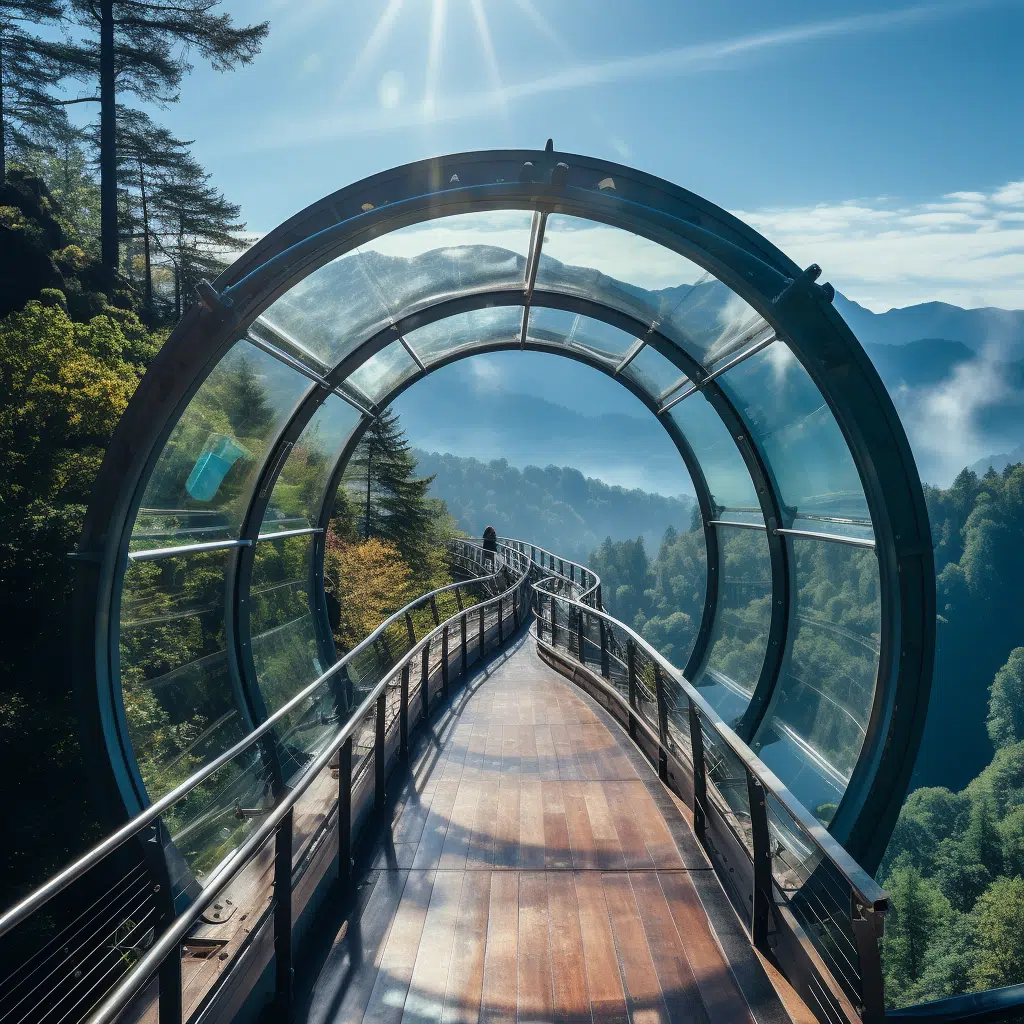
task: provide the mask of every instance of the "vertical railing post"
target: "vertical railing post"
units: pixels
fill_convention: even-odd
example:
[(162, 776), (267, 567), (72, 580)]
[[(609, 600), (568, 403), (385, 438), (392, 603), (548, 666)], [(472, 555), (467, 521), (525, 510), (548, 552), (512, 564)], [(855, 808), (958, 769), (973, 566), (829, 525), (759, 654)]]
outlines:
[(478, 642), (479, 654), (482, 659), (485, 652), (485, 607), (482, 602), (479, 608), (479, 629)]
[(405, 618), (406, 620), (410, 648), (416, 645), (416, 638), (414, 624), (412, 619), (411, 612), (406, 612)]
[(575, 564), (570, 562), (570, 572), (569, 574), (570, 582), (575, 582)]
[(556, 646), (557, 629), (556, 608), (556, 599), (553, 594), (550, 599), (551, 623), (551, 646)]
[(865, 1024), (881, 1024), (885, 1018), (884, 986), (879, 944), (883, 929), (884, 915), (871, 907), (862, 905), (854, 894), (851, 909), (851, 923), (858, 954), (860, 972), (863, 1008), (861, 1019)]
[[(634, 712), (639, 713), (638, 702), (635, 650), (632, 638), (627, 635), (627, 681), (629, 705)], [(635, 718), (631, 714), (629, 724), (630, 737), (635, 741), (637, 732)]]
[(375, 723), (374, 766), (374, 804), (378, 809), (383, 806), (385, 798), (386, 778), (386, 749), (385, 745), (386, 733), (386, 708), (387, 688), (386, 684), (376, 702)]
[(430, 604), (435, 627), (440, 624), (439, 614), (436, 602), (436, 596), (432, 594), (430, 598)]
[(464, 610), (463, 602), (461, 595), (461, 589), (457, 588), (454, 590), (458, 611), (460, 612)]
[(585, 626), (583, 609), (576, 609), (577, 639), (577, 651), (578, 659), (581, 665), (586, 665), (585, 635), (584, 632)]
[(160, 964), (158, 979), (159, 992), (158, 1011), (158, 1024), (181, 1024), (183, 1007), (182, 986), (182, 948), (179, 942)]
[(350, 736), (339, 749), (338, 821), (338, 845), (339, 877), (343, 885), (347, 885), (351, 874), (351, 803), (352, 781), (352, 754), (353, 744)]
[(424, 645), (421, 655), (421, 686), (422, 716), (424, 723), (429, 719), (429, 649), (430, 645), (429, 642)]
[(497, 615), (498, 639), (499, 647), (503, 645), (504, 641), (503, 618), (503, 598), (499, 596), (497, 604)]
[(467, 615), (463, 614), (460, 618), (461, 663), (462, 676), (466, 677), (468, 669), (468, 649), (467, 636), (468, 632), (467, 619)]
[(399, 720), (400, 738), (399, 753), (400, 759), (404, 762), (409, 761), (409, 685), (410, 667), (407, 660), (402, 666), (400, 680), (400, 705)]
[(604, 619), (599, 619), (600, 643), (601, 673), (604, 678), (610, 678), (610, 663), (607, 625)]
[(751, 941), (755, 948), (767, 951), (769, 926), (772, 904), (772, 873), (770, 835), (768, 825), (765, 791), (761, 783), (749, 769), (745, 769), (750, 812), (753, 855), (753, 883), (750, 931)]
[(706, 767), (702, 727), (698, 712), (692, 701), (688, 701), (689, 726), (691, 746), (691, 755), (693, 766), (693, 792), (694, 796), (693, 817), (693, 830), (698, 839), (702, 840), (706, 833), (707, 786), (706, 781)]
[(274, 920), (275, 976), (275, 993), (278, 1009), (278, 1019), (287, 1019), (292, 998), (293, 965), (292, 960), (292, 875), (293, 811), (289, 809), (278, 825), (275, 835), (274, 894), (275, 901)]
[(531, 544), (531, 561), (536, 562), (536, 547)]
[(596, 590), (596, 609), (603, 612), (602, 593), (601, 584), (598, 584)]
[(449, 695), (449, 654), (448, 649), (449, 643), (447, 623), (442, 630), (441, 664), (442, 678), (442, 687), (445, 700)]
[(658, 727), (660, 743), (659, 750), (659, 776), (663, 782), (668, 782), (668, 765), (667, 756), (668, 734), (668, 711), (664, 688), (664, 678), (659, 665), (655, 662), (654, 673), (658, 713)]
[(520, 600), (520, 593), (518, 589), (513, 592), (512, 600), (513, 620), (514, 632), (518, 632), (520, 625), (520, 613), (519, 608)]

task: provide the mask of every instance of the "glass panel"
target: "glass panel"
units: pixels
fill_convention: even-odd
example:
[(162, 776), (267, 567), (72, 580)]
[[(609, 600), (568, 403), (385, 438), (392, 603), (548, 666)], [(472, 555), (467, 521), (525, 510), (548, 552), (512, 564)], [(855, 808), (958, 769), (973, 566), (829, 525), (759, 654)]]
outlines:
[(710, 491), (716, 506), (738, 509), (760, 509), (753, 482), (735, 442), (723, 422), (702, 393), (694, 393), (672, 408), (668, 414), (685, 435), (702, 467)]
[(673, 391), (686, 380), (685, 375), (675, 364), (649, 345), (645, 345), (622, 373), (642, 386), (650, 395), (657, 398), (669, 391)]
[(170, 436), (146, 488), (132, 533), (131, 550), (140, 550), (236, 537), (247, 503), (270, 444), (311, 385), (303, 376), (242, 340), (228, 352), (194, 396)]
[(326, 365), (335, 365), (369, 336), (411, 310), (452, 295), (485, 288), (510, 287), (523, 284), (532, 225), (531, 211), (490, 211), (444, 217), (383, 235), (317, 270), (274, 303), (263, 316), (273, 325), (286, 330)]
[(120, 675), (128, 731), (147, 792), (155, 800), (243, 736), (248, 727), (237, 705), (224, 649), (225, 555), (223, 551), (128, 563), (123, 583), (120, 620)]
[(827, 824), (844, 790), (863, 744), (874, 693), (879, 653), (880, 614), (877, 558), (873, 551), (812, 539), (788, 538), (793, 555), (797, 592), (792, 627), (795, 631), (766, 720), (755, 737), (752, 749), (787, 784), (801, 802)]
[(261, 527), (261, 533), (304, 528), (316, 525), (324, 492), (341, 451), (361, 417), (354, 408), (336, 396), (330, 395), (317, 411), (299, 436), (277, 478)]
[(732, 290), (690, 260), (654, 242), (625, 230), (570, 216), (553, 215), (548, 218), (536, 283), (538, 289), (560, 290), (590, 298), (597, 298), (651, 326), (657, 321), (659, 331), (706, 365), (724, 360), (765, 337), (768, 327), (756, 312)]
[(406, 341), (425, 364), (444, 357), (463, 349), (485, 344), (512, 342), (518, 345), (521, 336), (522, 306), (506, 306), (467, 311), (422, 327), (406, 335)]
[(773, 469), (785, 504), (801, 512), (869, 520), (869, 515), (862, 485), (847, 444), (822, 395), (787, 345), (780, 340), (724, 374), (718, 381), (737, 405)]
[(567, 346), (580, 349), (611, 365), (617, 365), (637, 340), (631, 335), (602, 321), (558, 309), (533, 306), (530, 311), (528, 337), (537, 342)]
[(348, 377), (347, 381), (373, 402), (380, 400), (405, 380), (419, 372), (418, 367), (400, 342), (396, 341), (386, 347), (364, 363)]
[(702, 694), (727, 723), (734, 726), (745, 711), (761, 672), (767, 647), (772, 607), (771, 564), (766, 532), (743, 529), (716, 527), (722, 567), (716, 620), (714, 624), (707, 667), (697, 683)]

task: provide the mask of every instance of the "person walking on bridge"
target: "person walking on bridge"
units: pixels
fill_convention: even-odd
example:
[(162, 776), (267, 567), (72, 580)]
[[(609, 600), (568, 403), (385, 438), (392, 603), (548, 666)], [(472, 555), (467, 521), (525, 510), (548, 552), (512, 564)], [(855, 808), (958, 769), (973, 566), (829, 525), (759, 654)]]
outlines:
[(483, 535), (483, 545), (485, 564), (489, 562), (493, 572), (495, 556), (497, 552), (497, 535), (493, 526), (488, 525), (484, 530)]

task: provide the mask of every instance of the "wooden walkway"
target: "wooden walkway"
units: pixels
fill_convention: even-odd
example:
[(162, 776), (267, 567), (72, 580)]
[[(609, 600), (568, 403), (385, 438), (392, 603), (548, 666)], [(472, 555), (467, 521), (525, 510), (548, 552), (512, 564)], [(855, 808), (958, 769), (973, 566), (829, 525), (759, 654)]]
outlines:
[[(704, 907), (718, 883), (679, 806), (619, 727), (585, 694), (542, 662), (528, 640), (475, 676), (420, 747), (409, 776), (390, 805), (391, 826), (366, 858), (354, 910), (330, 945), (298, 1016), (311, 1022), (533, 1021), (742, 1022), (785, 1019), (776, 999), (754, 1014), (723, 954), (722, 924), (714, 931)], [(725, 932), (738, 927), (726, 907)], [(748, 948), (747, 975), (758, 962)]]

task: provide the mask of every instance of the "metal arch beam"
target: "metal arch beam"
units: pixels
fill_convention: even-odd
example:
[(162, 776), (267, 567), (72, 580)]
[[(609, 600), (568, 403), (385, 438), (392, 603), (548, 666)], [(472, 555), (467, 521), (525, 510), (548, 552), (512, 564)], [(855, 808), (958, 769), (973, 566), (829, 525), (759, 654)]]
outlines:
[[(568, 157), (567, 184), (508, 184), (526, 159), (545, 169), (560, 157), (524, 151), (449, 157), (397, 169), (356, 184), (311, 207), (261, 241), (218, 280), (228, 295), (206, 291), (207, 311), (191, 310), (154, 362), (106, 454), (83, 531), (80, 549), (104, 552), (97, 571), (86, 573), (84, 599), (77, 605), (90, 620), (78, 634), (88, 683), (94, 694), (98, 679), (102, 704), (117, 661), (110, 649), (120, 571), (140, 487), (181, 409), (233, 339), (231, 334), (294, 282), (348, 248), (398, 227), (451, 213), (516, 208), (577, 215), (632, 230), (694, 260), (740, 294), (785, 336), (827, 401), (854, 456), (879, 536), (883, 647), (868, 737), (849, 789), (831, 826), (840, 838), (860, 836), (865, 849), (885, 842), (906, 787), (927, 706), (934, 638), (934, 569), (922, 490), (902, 427), (879, 379), (842, 320), (796, 266), (757, 233), (704, 200), (649, 175), (585, 157)], [(96, 731), (110, 751), (117, 747), (116, 722), (102, 707)], [(469, 187), (441, 191), (452, 168)], [(596, 181), (613, 175), (616, 193), (596, 192)], [(874, 854), (861, 852), (850, 839), (852, 852), (870, 865)]]

